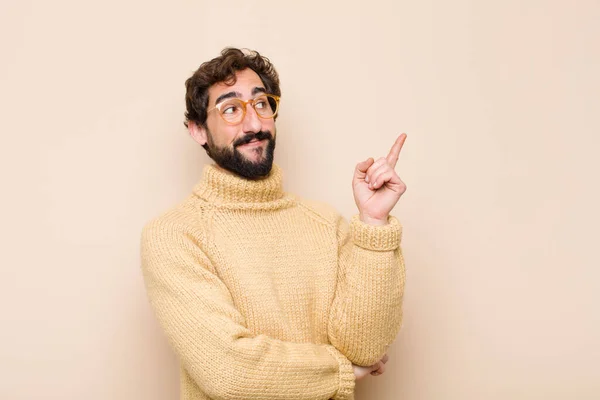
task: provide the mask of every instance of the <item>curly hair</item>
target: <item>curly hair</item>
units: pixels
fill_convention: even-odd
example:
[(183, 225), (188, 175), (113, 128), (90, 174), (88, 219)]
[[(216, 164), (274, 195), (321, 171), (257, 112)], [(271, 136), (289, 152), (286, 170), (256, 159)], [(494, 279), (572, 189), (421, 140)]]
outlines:
[(186, 89), (186, 111), (184, 124), (187, 128), (189, 121), (204, 127), (207, 118), (208, 98), (208, 89), (214, 84), (223, 82), (229, 85), (234, 85), (236, 81), (236, 72), (249, 68), (256, 72), (268, 93), (281, 96), (278, 74), (269, 59), (260, 55), (258, 52), (245, 49), (245, 52), (236, 48), (224, 48), (220, 56), (203, 63), (193, 75), (185, 81)]

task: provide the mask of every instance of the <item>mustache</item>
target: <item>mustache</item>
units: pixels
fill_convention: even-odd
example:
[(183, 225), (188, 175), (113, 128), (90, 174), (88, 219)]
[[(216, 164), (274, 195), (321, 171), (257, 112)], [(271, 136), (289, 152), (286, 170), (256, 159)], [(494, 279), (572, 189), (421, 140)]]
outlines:
[(258, 133), (252, 134), (245, 135), (245, 136), (238, 139), (233, 143), (233, 147), (237, 147), (246, 144), (255, 139), (260, 140), (268, 139), (272, 141), (273, 137), (270, 131), (259, 131)]

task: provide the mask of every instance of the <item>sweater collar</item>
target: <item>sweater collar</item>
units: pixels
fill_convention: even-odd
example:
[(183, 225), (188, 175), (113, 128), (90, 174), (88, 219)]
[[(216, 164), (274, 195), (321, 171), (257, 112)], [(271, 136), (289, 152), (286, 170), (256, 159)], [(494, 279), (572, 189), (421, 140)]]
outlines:
[(214, 163), (204, 167), (201, 181), (194, 187), (194, 193), (201, 198), (209, 202), (218, 203), (264, 203), (274, 201), (280, 199), (284, 196), (282, 171), (278, 166), (274, 164), (270, 173), (267, 177), (257, 180), (249, 180), (217, 167)]

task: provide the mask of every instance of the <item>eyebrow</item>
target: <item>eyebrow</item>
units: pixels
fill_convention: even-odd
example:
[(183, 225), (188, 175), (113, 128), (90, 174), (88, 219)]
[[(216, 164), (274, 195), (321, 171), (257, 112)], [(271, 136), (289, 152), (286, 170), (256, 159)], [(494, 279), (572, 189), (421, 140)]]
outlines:
[[(215, 105), (219, 104), (222, 101), (229, 98), (237, 98), (242, 97), (241, 93), (233, 91), (222, 94), (218, 97), (215, 102)], [(251, 92), (252, 97), (258, 93), (266, 93), (266, 89), (263, 87), (254, 87)]]
[(238, 92), (233, 91), (231, 92), (225, 93), (218, 97), (215, 102), (215, 105), (219, 104), (221, 101), (230, 98), (237, 97), (241, 97), (241, 94)]

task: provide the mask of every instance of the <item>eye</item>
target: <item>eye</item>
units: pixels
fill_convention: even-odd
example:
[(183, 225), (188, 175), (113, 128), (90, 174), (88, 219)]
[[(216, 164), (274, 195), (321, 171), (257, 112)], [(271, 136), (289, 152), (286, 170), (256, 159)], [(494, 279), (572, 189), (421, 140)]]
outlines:
[(228, 104), (230, 105), (226, 105), (221, 109), (222, 114), (232, 114), (237, 112), (238, 111), (238, 107), (237, 106), (233, 104)]
[(268, 107), (268, 104), (266, 99), (262, 99), (262, 98), (255, 102), (255, 108), (260, 109), (264, 109)]

